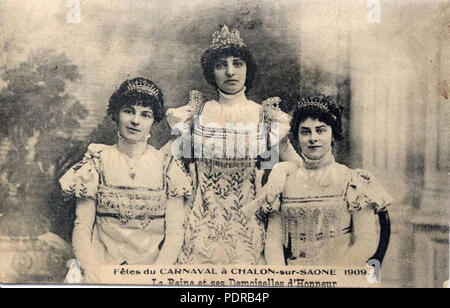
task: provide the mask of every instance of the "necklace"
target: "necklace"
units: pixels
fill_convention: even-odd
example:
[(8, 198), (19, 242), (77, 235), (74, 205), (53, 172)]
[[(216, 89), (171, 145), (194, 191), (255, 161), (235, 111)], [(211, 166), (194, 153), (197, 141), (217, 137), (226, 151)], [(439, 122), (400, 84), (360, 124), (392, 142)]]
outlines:
[(136, 172), (135, 168), (137, 163), (147, 151), (147, 149), (140, 154), (140, 155), (135, 158), (134, 159), (129, 157), (129, 156), (124, 153), (123, 153), (118, 149), (119, 151), (122, 155), (128, 167), (129, 171), (129, 177), (134, 181), (136, 177)]
[[(147, 141), (149, 137), (148, 137), (144, 140), (136, 142), (131, 142), (127, 140), (124, 138), (119, 134), (119, 141), (117, 145), (116, 143), (116, 148), (123, 157), (128, 167), (129, 171), (129, 177), (134, 181), (136, 177), (136, 172), (135, 167), (137, 163), (147, 151), (148, 150)], [(135, 148), (141, 145), (145, 146), (141, 154), (140, 154), (134, 158), (129, 155), (126, 154), (127, 150), (127, 149), (131, 151), (132, 148)], [(123, 151), (121, 149), (122, 147)]]

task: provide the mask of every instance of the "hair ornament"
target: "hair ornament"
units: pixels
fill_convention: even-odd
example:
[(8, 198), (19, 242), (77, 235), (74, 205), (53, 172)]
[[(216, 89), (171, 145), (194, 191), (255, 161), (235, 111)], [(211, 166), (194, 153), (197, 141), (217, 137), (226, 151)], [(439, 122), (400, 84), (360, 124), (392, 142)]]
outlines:
[(143, 80), (142, 80), (137, 79), (132, 82), (128, 84), (127, 83), (127, 88), (126, 95), (130, 92), (135, 92), (140, 93), (147, 94), (156, 98), (160, 97), (160, 91), (152, 84), (150, 84), (150, 85)]
[(222, 31), (215, 31), (212, 36), (212, 43), (210, 47), (210, 48), (214, 50), (226, 48), (233, 46), (237, 46), (241, 47), (246, 46), (246, 45), (240, 35), (240, 32), (236, 29), (235, 29), (230, 32), (228, 26), (224, 25), (221, 30)]
[(330, 110), (330, 106), (335, 104), (337, 108), (338, 107), (337, 105), (331, 97), (324, 96), (322, 95), (318, 95), (320, 96), (315, 96), (306, 98), (302, 98), (297, 104), (297, 108), (300, 110), (306, 108), (315, 108), (320, 110), (323, 112), (330, 114), (334, 121), (337, 119), (336, 115)]

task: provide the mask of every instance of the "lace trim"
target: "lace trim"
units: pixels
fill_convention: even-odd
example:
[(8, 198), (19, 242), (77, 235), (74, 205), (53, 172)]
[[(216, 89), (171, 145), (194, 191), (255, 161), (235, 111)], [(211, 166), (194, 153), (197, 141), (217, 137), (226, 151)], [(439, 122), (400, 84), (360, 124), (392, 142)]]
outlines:
[(166, 215), (151, 215), (147, 214), (141, 215), (134, 215), (136, 216), (124, 214), (110, 213), (97, 212), (96, 215), (99, 217), (106, 217), (115, 219), (119, 220), (120, 224), (123, 226), (127, 225), (129, 227), (137, 227), (142, 229), (146, 229), (150, 224), (151, 221), (158, 219), (164, 219)]
[(228, 169), (233, 168), (241, 168), (239, 169), (253, 168), (255, 167), (257, 163), (256, 159), (247, 158), (239, 159), (221, 159), (217, 158), (211, 159), (206, 158), (202, 158), (197, 160), (201, 162), (208, 166)]
[(161, 217), (165, 215), (166, 205), (166, 199), (167, 201), (165, 190), (149, 191), (151, 190), (142, 190), (130, 188), (123, 189), (117, 188), (113, 188), (106, 186), (100, 186), (97, 195), (97, 211), (100, 217), (113, 217), (119, 219), (122, 226), (135, 226), (135, 223), (129, 225), (130, 221), (135, 220), (139, 221), (140, 227), (145, 228), (148, 226), (150, 221), (154, 220), (154, 217)]
[[(234, 133), (228, 133), (225, 135), (220, 135), (212, 133), (211, 134), (206, 132), (201, 128), (196, 127), (194, 131), (193, 146), (195, 157), (225, 159), (230, 150), (228, 147), (227, 142), (233, 142), (232, 147), (234, 158), (228, 158), (233, 160), (246, 159), (254, 159), (259, 155), (267, 151), (267, 139), (265, 138), (266, 134), (260, 130), (257, 134), (244, 134), (243, 137), (239, 137)], [(221, 145), (220, 152), (220, 158), (214, 157), (213, 153), (217, 150), (215, 146), (217, 142)], [(245, 141), (245, 146), (240, 147), (236, 146), (236, 142), (240, 140)], [(215, 141), (208, 142), (212, 139)], [(201, 146), (197, 146), (198, 143)]]
[(346, 214), (350, 216), (345, 205), (341, 200), (341, 204), (329, 204), (326, 206), (316, 206), (308, 204), (308, 206), (292, 206), (283, 204), (281, 211), (282, 222), (284, 227), (283, 242), (286, 248), (291, 240), (291, 251), (294, 257), (298, 257), (301, 251), (307, 252), (308, 257), (316, 256), (319, 252), (316, 247), (325, 245), (325, 243), (351, 232), (350, 226), (342, 226)]

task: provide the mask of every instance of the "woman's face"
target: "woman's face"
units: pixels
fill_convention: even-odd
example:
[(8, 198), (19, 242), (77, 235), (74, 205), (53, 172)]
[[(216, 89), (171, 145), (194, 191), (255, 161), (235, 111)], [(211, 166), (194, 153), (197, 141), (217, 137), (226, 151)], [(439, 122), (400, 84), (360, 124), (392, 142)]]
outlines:
[(122, 137), (130, 141), (141, 141), (148, 137), (152, 126), (154, 122), (154, 117), (153, 112), (150, 107), (134, 106), (126, 106), (120, 109), (119, 116), (119, 131)]
[(217, 85), (221, 91), (227, 94), (234, 94), (239, 92), (245, 87), (247, 68), (246, 63), (242, 58), (231, 56), (219, 58), (214, 64), (214, 72), (215, 80)]
[(333, 138), (332, 135), (332, 128), (327, 124), (316, 119), (308, 118), (299, 124), (299, 141), (302, 153), (311, 159), (316, 160), (321, 159), (326, 154), (330, 151)]

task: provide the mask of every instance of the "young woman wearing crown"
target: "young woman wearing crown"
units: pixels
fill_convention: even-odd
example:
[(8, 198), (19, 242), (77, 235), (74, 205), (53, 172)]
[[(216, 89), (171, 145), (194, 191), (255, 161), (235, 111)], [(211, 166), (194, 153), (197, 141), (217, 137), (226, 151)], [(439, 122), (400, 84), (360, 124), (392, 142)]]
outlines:
[(164, 117), (163, 96), (160, 90), (152, 81), (142, 78), (125, 81), (110, 99), (108, 113), (118, 125), (118, 142), (114, 145), (91, 145), (84, 160), (74, 166), (59, 181), (66, 196), (76, 198), (76, 219), (73, 234), (73, 246), (75, 255), (80, 263), (84, 273), (84, 283), (101, 283), (100, 270), (102, 265), (139, 264), (172, 264), (176, 262), (184, 237), (185, 199), (192, 195), (192, 183), (181, 162), (171, 155), (169, 144), (158, 151), (148, 144), (149, 134), (154, 121), (159, 121)]
[[(272, 98), (265, 101), (261, 105), (247, 99), (246, 94), (251, 88), (256, 72), (256, 65), (250, 51), (237, 30), (230, 31), (225, 25), (221, 31), (214, 32), (212, 44), (204, 53), (201, 60), (204, 75), (208, 83), (217, 89), (218, 98), (205, 102), (199, 92), (191, 92), (189, 105), (167, 111), (168, 121), (172, 128), (178, 128), (192, 146), (194, 162), (190, 169), (194, 179), (195, 200), (187, 216), (185, 240), (179, 260), (180, 264), (260, 264), (264, 262), (262, 256), (264, 244), (264, 226), (261, 218), (260, 203), (265, 197), (261, 188), (263, 171), (260, 167), (263, 162), (262, 157), (267, 150), (279, 146), (281, 154), (291, 159), (300, 159), (286, 138), (289, 131), (290, 117), (279, 109), (279, 98)], [(278, 152), (275, 158), (278, 162)]]
[[(297, 163), (283, 162), (274, 167), (266, 186), (269, 200), (274, 199), (275, 195), (281, 194), (281, 208), (273, 208), (270, 214), (265, 251), (265, 256), (268, 264), (281, 265), (335, 266), (342, 265), (364, 266), (369, 259), (377, 259), (381, 264), (389, 239), (389, 226), (386, 206), (391, 203), (392, 199), (372, 175), (367, 171), (359, 169), (354, 170), (336, 162), (332, 152), (333, 143), (342, 139), (341, 107), (330, 98), (320, 95), (300, 100), (292, 122), (292, 134), (302, 153), (303, 165), (299, 167)], [(380, 216), (381, 230), (382, 237), (377, 234), (377, 217), (374, 212)]]

